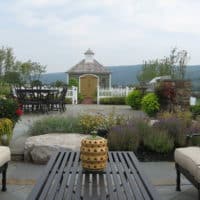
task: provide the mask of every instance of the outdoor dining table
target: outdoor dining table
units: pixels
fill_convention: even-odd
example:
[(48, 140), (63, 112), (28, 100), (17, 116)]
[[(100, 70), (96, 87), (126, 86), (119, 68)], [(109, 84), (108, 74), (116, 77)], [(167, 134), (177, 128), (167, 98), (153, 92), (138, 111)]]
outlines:
[(108, 200), (106, 199), (115, 200), (160, 200), (160, 198), (153, 186), (149, 181), (142, 169), (138, 161), (133, 152), (108, 152), (108, 161), (106, 169), (102, 172), (88, 172), (81, 168), (80, 152), (68, 151), (61, 149), (53, 154), (40, 178), (35, 185), (27, 200), (72, 200), (70, 199), (79, 200), (83, 199), (86, 200)]
[(16, 91), (17, 97), (19, 101), (22, 105), (24, 110), (27, 111), (41, 111), (45, 112), (48, 111), (48, 100), (60, 91), (58, 89), (46, 88), (17, 88)]

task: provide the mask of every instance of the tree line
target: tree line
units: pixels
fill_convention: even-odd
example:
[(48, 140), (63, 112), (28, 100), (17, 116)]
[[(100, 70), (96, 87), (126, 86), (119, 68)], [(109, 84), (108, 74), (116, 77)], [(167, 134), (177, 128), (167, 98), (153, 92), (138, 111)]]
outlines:
[(38, 62), (36, 62), (29, 60), (24, 62), (17, 60), (15, 56), (12, 48), (2, 46), (0, 49), (0, 80), (8, 83), (14, 85), (19, 85), (30, 84), (35, 81), (39, 80), (41, 74), (46, 72), (46, 66), (43, 65)]

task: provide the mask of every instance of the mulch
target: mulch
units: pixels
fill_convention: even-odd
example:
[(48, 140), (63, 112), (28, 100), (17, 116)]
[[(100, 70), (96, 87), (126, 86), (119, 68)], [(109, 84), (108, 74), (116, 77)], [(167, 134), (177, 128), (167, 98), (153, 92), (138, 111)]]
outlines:
[(139, 161), (145, 162), (149, 162), (153, 161), (151, 162), (162, 161), (174, 161), (174, 151), (167, 153), (160, 153), (147, 150), (148, 149), (139, 148), (135, 154)]

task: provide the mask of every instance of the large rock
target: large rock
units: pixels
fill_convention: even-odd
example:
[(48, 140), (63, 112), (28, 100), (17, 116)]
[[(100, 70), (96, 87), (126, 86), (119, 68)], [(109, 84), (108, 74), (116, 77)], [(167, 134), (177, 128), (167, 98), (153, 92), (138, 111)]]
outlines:
[(59, 150), (57, 149), (63, 148), (67, 150), (71, 150), (78, 151), (80, 150), (81, 140), (89, 135), (75, 134), (70, 134), (66, 133), (68, 134), (48, 134), (37, 136), (30, 137), (26, 140), (25, 144), (24, 153), (24, 157), (25, 161), (33, 161), (34, 163), (38, 163), (42, 164), (47, 162), (54, 151)]

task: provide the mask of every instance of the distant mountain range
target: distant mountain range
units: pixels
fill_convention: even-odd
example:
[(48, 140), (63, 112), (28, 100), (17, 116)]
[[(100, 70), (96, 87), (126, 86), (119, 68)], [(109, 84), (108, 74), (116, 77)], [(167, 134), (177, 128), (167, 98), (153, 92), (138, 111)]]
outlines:
[[(126, 65), (124, 66), (107, 66), (108, 70), (112, 73), (112, 77), (111, 81), (113, 86), (121, 86), (137, 84), (138, 83), (137, 78), (137, 76), (141, 70), (142, 66), (143, 65)], [(187, 66), (186, 73), (186, 78), (191, 80), (192, 82), (193, 88), (200, 89), (200, 65), (190, 65), (192, 66)], [(41, 77), (41, 81), (44, 83), (49, 84), (58, 80), (62, 81), (67, 82), (67, 78), (66, 73), (62, 72), (58, 72), (56, 73), (47, 73), (42, 75)]]

